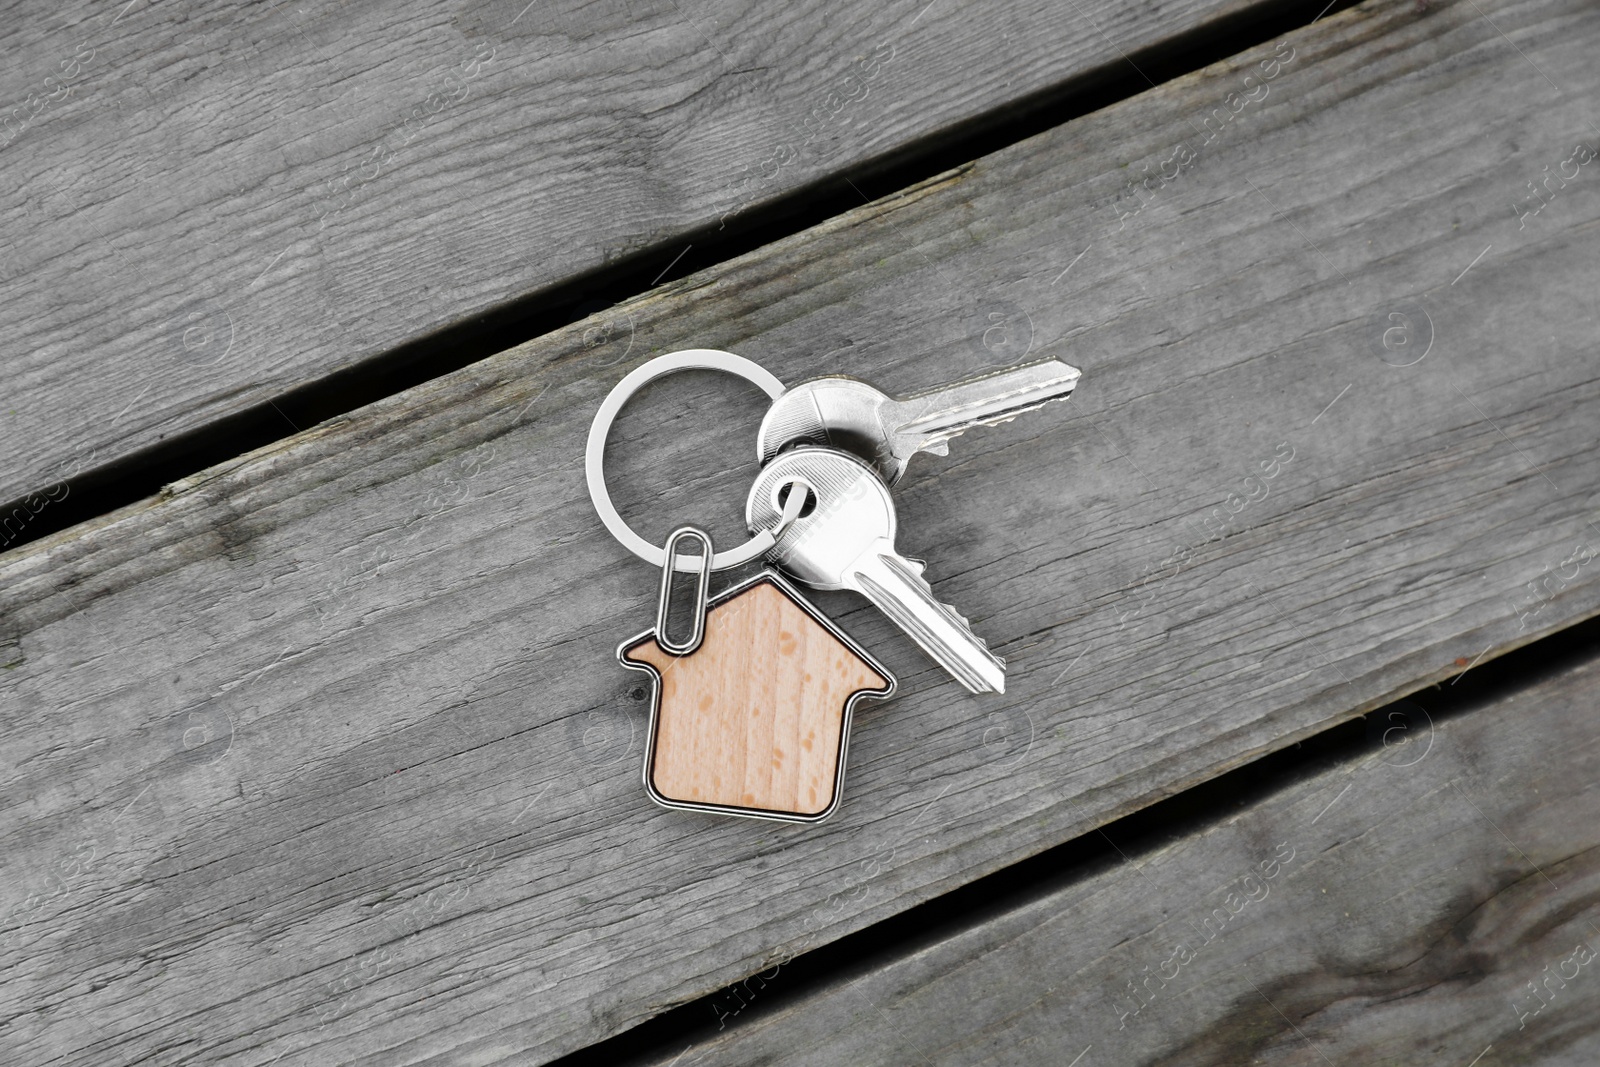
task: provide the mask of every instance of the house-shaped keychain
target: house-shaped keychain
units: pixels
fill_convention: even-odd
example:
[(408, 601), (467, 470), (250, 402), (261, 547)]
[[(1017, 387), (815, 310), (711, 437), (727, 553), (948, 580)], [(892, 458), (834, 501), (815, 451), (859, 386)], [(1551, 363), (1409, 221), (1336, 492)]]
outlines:
[(825, 819), (839, 803), (853, 708), (862, 697), (888, 698), (896, 688), (895, 678), (774, 572), (767, 571), (706, 602), (702, 638), (690, 653), (675, 654), (659, 632), (664, 623), (624, 643), (617, 652), (623, 666), (651, 673), (655, 682), (643, 780), (651, 798), (668, 807), (807, 822)]

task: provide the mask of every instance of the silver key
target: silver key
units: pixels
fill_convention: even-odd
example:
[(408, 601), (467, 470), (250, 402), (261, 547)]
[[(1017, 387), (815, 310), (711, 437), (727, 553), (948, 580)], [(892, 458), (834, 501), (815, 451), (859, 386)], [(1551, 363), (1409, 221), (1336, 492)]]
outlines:
[(977, 377), (897, 401), (863, 380), (843, 376), (825, 377), (799, 383), (779, 396), (763, 419), (758, 438), (759, 459), (764, 464), (795, 443), (840, 447), (868, 461), (890, 486), (898, 482), (910, 457), (922, 450), (945, 456), (949, 439), (975, 426), (998, 424), (1071, 395), (1081, 372), (1058, 360), (1045, 360)]
[(767, 557), (806, 584), (822, 589), (853, 589), (868, 598), (971, 692), (1004, 692), (1004, 663), (971, 631), (966, 619), (935, 599), (918, 563), (901, 556), (895, 548), (896, 515), (889, 489), (863, 460), (832, 448), (805, 446), (786, 451), (767, 464), (758, 476), (747, 499), (746, 520), (751, 530), (773, 528), (787, 493), (808, 489), (815, 497), (814, 510), (804, 512), (781, 533)]

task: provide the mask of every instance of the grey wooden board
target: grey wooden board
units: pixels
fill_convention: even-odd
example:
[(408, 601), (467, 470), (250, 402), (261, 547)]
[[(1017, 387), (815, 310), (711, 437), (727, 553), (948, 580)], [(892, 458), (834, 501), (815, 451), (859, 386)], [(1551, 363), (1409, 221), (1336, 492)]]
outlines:
[[(0, 271), (0, 335), (5, 336), (9, 396), (0, 411), (0, 501), (10, 501), (398, 346), (647, 248), (665, 248), (842, 169), (855, 167), (1048, 87), (1122, 63), (1119, 53), (1157, 46), (1222, 16), (1248, 10), (1254, 0), (1163, 0), (1143, 6), (1010, 0), (978, 14), (948, 0), (872, 5), (804, 0), (775, 7), (738, 0), (479, 0), (466, 4), (352, 2), (200, 10), (171, 4), (27, 5), (0, 29), (5, 107), (23, 106), (0, 131), (7, 189), (0, 213), (6, 252)], [(595, 325), (592, 341), (625, 327), (626, 317)]]
[(1375, 721), (1368, 753), (1245, 808), (1219, 824), (749, 1021), (784, 988), (784, 967), (769, 969), (714, 1004), (722, 1035), (673, 1054), (677, 1067), (837, 1064), (1223, 1065), (1536, 1064), (1587, 1067), (1600, 1061), (1600, 739), (1594, 724), (1600, 666), (1593, 663), (1438, 724), (1417, 704)]
[[(544, 1061), (954, 887), (1600, 609), (1591, 523), (1600, 468), (1593, 443), (1596, 184), (1573, 181), (1520, 230), (1508, 200), (1584, 134), (1600, 15), (1577, 0), (1484, 4), (1384, 4), (1331, 16), (1292, 40), (1294, 60), (1140, 213), (1128, 219), (1128, 174), (1159, 166), (1274, 48), (1173, 83), (630, 304), (637, 327), (625, 361), (566, 329), (170, 487), (164, 496), (0, 557), (6, 767), (0, 845), (10, 873), (0, 1010), (8, 1055), (67, 1062), (422, 1063)], [(613, 662), (615, 644), (648, 624), (657, 577), (601, 533), (584, 490), (580, 452), (590, 417), (610, 386), (649, 352), (710, 345), (754, 356), (786, 380), (846, 369), (902, 391), (1020, 355), (1025, 340), (1086, 370), (1070, 403), (957, 441), (949, 458), (919, 457), (899, 491), (903, 550), (930, 558), (929, 579), (1011, 663), (1005, 697), (967, 697), (874, 612), (842, 593), (817, 602), (900, 677), (904, 695), (858, 716), (841, 814), (811, 829), (693, 816), (651, 808), (639, 780), (643, 688)], [(664, 382), (621, 418), (610, 457), (618, 505), (651, 537), (692, 519), (733, 545), (760, 412), (748, 387), (689, 378)], [(1392, 312), (1419, 304), (1435, 337), (1425, 359), (1394, 368), (1369, 348)], [(1203, 544), (1202, 520), (1221, 506), (1227, 535)]]

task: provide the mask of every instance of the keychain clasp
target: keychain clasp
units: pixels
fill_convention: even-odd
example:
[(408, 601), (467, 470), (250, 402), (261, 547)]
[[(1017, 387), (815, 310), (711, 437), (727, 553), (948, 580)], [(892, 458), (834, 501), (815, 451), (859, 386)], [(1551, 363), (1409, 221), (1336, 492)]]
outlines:
[[(685, 525), (673, 531), (664, 545), (664, 557), (656, 623), (657, 642), (663, 650), (674, 656), (687, 656), (696, 651), (703, 641), (710, 579), (714, 554), (710, 535), (700, 527)], [(697, 575), (692, 627), (688, 641), (681, 644), (671, 641), (667, 630), (673, 578), (676, 569), (680, 542), (688, 538), (699, 539), (703, 548)]]

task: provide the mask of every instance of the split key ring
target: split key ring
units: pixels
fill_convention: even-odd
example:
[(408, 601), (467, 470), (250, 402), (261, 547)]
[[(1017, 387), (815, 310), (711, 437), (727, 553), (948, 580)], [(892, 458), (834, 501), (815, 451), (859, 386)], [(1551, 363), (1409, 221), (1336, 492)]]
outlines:
[[(682, 370), (714, 370), (732, 374), (756, 385), (774, 401), (787, 390), (775, 376), (749, 359), (725, 351), (706, 349), (692, 349), (669, 353), (646, 362), (622, 378), (602, 402), (591, 425), (586, 446), (585, 465), (587, 482), (593, 505), (608, 530), (627, 549), (656, 568), (665, 568), (668, 553), (663, 547), (652, 545), (629, 527), (612, 504), (604, 479), (603, 463), (605, 446), (613, 421), (625, 403), (644, 385), (662, 376)], [(708, 569), (714, 571), (740, 566), (760, 558), (774, 546), (777, 536), (797, 517), (806, 500), (805, 493), (790, 493), (778, 526), (759, 532), (735, 549), (714, 553)], [(699, 573), (705, 562), (699, 557), (685, 558), (674, 553), (673, 566), (678, 572)]]

